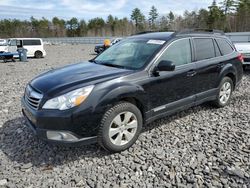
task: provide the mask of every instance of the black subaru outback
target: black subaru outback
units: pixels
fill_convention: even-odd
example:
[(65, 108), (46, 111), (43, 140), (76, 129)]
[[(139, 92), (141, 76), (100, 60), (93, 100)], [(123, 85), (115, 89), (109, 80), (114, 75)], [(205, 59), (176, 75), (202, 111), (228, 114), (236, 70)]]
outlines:
[(34, 78), (27, 86), (22, 101), (22, 110), (28, 124), (38, 137), (47, 141), (66, 144), (89, 143), (97, 142), (104, 148), (110, 151), (117, 152), (129, 148), (137, 139), (143, 126), (159, 118), (204, 102), (210, 101), (218, 107), (227, 105), (233, 92), (241, 80), (243, 72), (242, 65), (243, 58), (235, 49), (232, 43), (222, 33), (208, 32), (189, 32), (159, 32), (136, 35), (129, 37), (114, 45), (92, 60), (68, 66), (47, 72)]

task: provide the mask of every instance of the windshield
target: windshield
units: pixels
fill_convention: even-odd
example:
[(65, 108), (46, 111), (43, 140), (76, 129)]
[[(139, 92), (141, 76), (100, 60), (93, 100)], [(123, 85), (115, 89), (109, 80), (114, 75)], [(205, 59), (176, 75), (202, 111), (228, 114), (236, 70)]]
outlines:
[(155, 52), (165, 43), (165, 41), (157, 40), (144, 40), (126, 39), (128, 40), (123, 40), (109, 48), (101, 54), (95, 59), (94, 58), (95, 63), (102, 64), (108, 66), (118, 67), (123, 68), (136, 70), (145, 66)]

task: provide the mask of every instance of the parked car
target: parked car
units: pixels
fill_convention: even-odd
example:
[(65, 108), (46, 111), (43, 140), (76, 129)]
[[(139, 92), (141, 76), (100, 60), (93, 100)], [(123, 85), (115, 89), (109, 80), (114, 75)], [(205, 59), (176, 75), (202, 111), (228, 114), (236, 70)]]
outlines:
[(38, 38), (11, 38), (9, 39), (8, 40), (8, 47), (7, 51), (10, 52), (16, 52), (19, 48), (23, 48), (27, 49), (27, 57), (32, 57), (41, 58), (46, 56), (46, 51), (45, 51), (42, 39)]
[(113, 45), (121, 41), (123, 39), (121, 38), (116, 38), (111, 41), (111, 45)]
[(250, 63), (250, 42), (246, 43), (236, 43), (234, 44), (237, 50), (238, 51), (242, 54), (244, 59), (243, 68), (246, 69), (248, 65), (249, 67)]
[(98, 54), (99, 54), (105, 50), (105, 48), (104, 44), (99, 44), (95, 45), (94, 51)]
[(22, 111), (27, 120), (27, 124), (36, 134), (40, 138), (50, 142), (69, 144), (87, 144), (97, 142), (105, 149), (113, 152), (117, 152), (127, 149), (135, 143), (143, 126), (157, 119), (205, 102), (210, 101), (218, 107), (224, 107), (229, 103), (232, 93), (241, 81), (243, 73), (242, 65), (243, 59), (241, 55), (235, 48), (228, 38), (223, 35), (210, 32), (181, 32), (177, 33), (169, 32), (158, 32), (132, 36), (109, 48), (95, 58), (87, 62), (75, 64), (53, 70), (38, 76), (28, 83), (22, 101)]
[(98, 54), (99, 54), (105, 50), (109, 47), (113, 45), (122, 40), (122, 38), (116, 38), (112, 40), (109, 46), (105, 46), (104, 44), (97, 44), (94, 49), (94, 51)]

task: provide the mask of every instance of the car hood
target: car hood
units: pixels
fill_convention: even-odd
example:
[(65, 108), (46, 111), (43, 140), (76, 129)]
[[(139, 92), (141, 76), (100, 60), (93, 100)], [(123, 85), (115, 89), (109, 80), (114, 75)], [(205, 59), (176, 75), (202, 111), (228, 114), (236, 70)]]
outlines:
[(132, 72), (132, 70), (123, 69), (111, 67), (106, 66), (88, 62), (83, 62), (81, 63), (74, 64), (62, 68), (51, 70), (38, 76), (31, 81), (30, 84), (34, 89), (44, 94), (50, 94), (54, 95), (54, 92), (58, 93), (58, 92), (79, 86), (85, 86), (95, 84), (102, 82), (122, 76)]

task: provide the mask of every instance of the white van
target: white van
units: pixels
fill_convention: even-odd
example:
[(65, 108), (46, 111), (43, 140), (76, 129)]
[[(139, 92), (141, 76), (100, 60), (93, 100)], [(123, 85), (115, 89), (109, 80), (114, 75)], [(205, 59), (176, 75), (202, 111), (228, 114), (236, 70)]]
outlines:
[(46, 56), (46, 52), (44, 49), (44, 47), (42, 39), (38, 38), (12, 38), (8, 39), (8, 52), (16, 52), (18, 48), (23, 48), (27, 49), (27, 57), (32, 57), (41, 58)]

